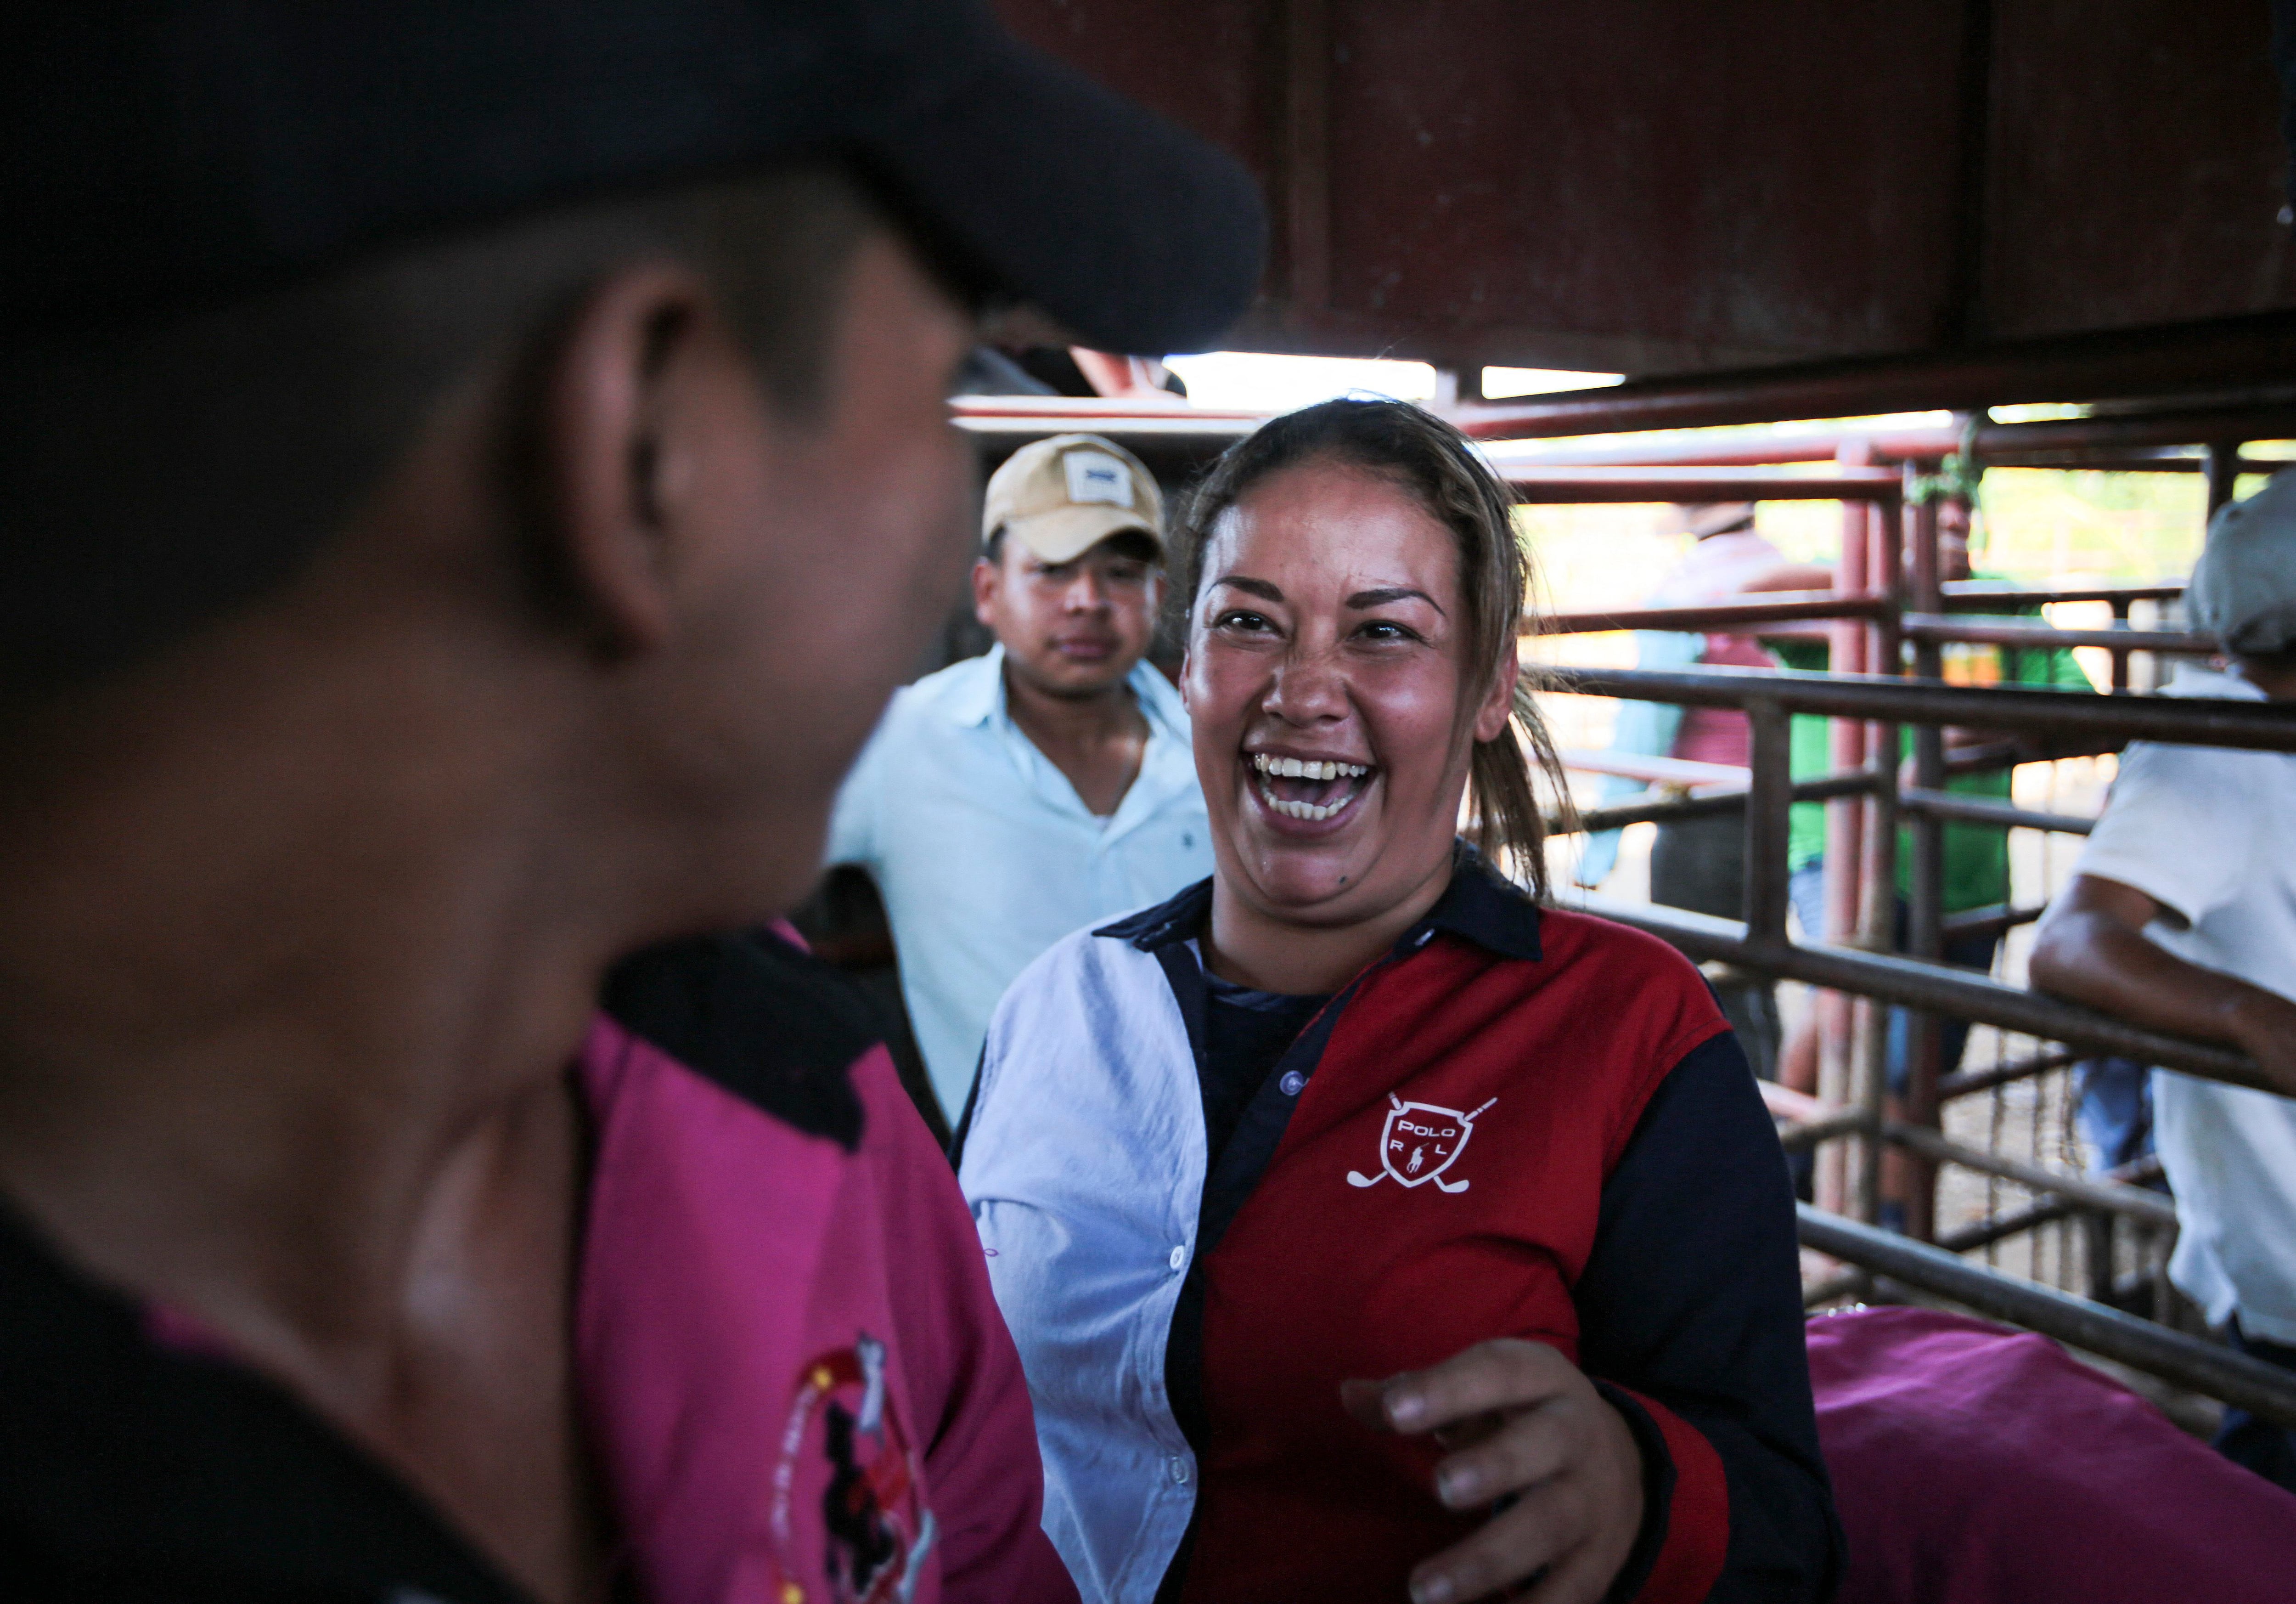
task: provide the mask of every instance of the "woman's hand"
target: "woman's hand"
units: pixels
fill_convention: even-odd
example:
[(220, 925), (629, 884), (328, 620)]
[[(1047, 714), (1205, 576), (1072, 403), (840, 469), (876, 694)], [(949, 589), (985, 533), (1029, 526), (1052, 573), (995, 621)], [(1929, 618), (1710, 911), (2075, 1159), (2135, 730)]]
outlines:
[(1375, 1381), (1343, 1383), (1342, 1402), (1363, 1425), (1406, 1435), (1430, 1435), (1450, 1453), (1435, 1467), (1435, 1494), (1449, 1509), (1494, 1511), (1472, 1537), (1419, 1564), (1410, 1578), (1412, 1604), (1464, 1604), (1531, 1581), (1522, 1596), (1540, 1604), (1595, 1604), (1609, 1588), (1634, 1544), (1644, 1516), (1643, 1462), (1633, 1431), (1578, 1369), (1546, 1344), (1499, 1338), (1480, 1344), (1432, 1368)]

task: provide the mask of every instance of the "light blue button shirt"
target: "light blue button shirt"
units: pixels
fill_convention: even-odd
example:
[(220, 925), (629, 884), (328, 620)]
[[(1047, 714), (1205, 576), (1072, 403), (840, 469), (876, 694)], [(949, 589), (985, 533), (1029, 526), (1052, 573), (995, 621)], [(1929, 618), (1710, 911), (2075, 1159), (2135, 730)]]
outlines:
[(1194, 1513), (1198, 1465), (1165, 1391), (1166, 1347), (1177, 1302), (1198, 1246), (1199, 1210), (1209, 1158), (1201, 1098), (1185, 1023), (1159, 958), (1123, 939), (1079, 934), (1058, 943), (1013, 985), (991, 1020), (979, 1098), (958, 1177), (983, 1243), (991, 1285), (1018, 1349), (1030, 1393), (1044, 1473), (1043, 1525), (1085, 1599), (1095, 1604), (1152, 1604)]
[(1008, 985), (1027, 965), (1070, 933), (1162, 901), (1212, 871), (1208, 819), (1195, 775), (1186, 714), (1173, 687), (1144, 661), (1128, 679), (1151, 730), (1139, 773), (1111, 818), (1093, 816), (1069, 781), (1010, 719), (1000, 648), (926, 678), (898, 693), (840, 793), (832, 818), (827, 860), (865, 867), (883, 895), (898, 952), (905, 1001), (931, 1084), (952, 1124), (963, 1111), (991, 1013)]

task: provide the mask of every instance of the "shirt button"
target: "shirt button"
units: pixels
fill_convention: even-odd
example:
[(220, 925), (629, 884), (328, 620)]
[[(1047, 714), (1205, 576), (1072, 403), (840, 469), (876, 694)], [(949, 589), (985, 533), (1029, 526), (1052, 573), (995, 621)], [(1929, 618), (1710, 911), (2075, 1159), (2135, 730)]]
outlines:
[(1183, 1269), (1186, 1257), (1186, 1251), (1185, 1246), (1176, 1246), (1171, 1249), (1168, 1258), (1169, 1268), (1176, 1272)]
[(1283, 1094), (1289, 1097), (1297, 1097), (1306, 1084), (1307, 1076), (1295, 1069), (1284, 1074), (1279, 1082), (1279, 1088)]
[(1185, 1485), (1190, 1480), (1191, 1469), (1185, 1456), (1174, 1455), (1168, 1460), (1170, 1479), (1177, 1485)]

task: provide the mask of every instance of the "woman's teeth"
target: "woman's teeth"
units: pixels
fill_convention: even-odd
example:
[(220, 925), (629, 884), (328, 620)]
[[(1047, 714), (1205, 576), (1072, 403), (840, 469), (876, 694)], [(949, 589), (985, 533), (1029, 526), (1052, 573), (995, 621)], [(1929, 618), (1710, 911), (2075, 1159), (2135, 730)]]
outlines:
[(1293, 779), (1321, 783), (1360, 780), (1370, 772), (1368, 766), (1333, 761), (1304, 760), (1255, 753), (1251, 759), (1253, 768), (1262, 778), (1259, 789), (1264, 801), (1274, 811), (1308, 822), (1326, 819), (1337, 815), (1350, 802), (1357, 787), (1349, 785), (1345, 794), (1328, 802), (1279, 796), (1270, 780)]
[(1264, 753), (1254, 753), (1253, 767), (1262, 774), (1277, 777), (1328, 780), (1344, 777), (1360, 777), (1369, 772), (1367, 766), (1334, 761), (1322, 761), (1277, 757)]

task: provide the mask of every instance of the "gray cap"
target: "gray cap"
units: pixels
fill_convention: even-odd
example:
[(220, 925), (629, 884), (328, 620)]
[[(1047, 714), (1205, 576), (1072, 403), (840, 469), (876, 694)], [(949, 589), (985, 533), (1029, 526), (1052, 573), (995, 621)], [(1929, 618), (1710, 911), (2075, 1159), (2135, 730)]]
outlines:
[(2202, 555), (2193, 572), (2186, 594), (2187, 614), (2194, 628), (2215, 635), (2229, 652), (2268, 655), (2296, 648), (2296, 470), (2277, 473), (2254, 496), (2222, 507), (2212, 520)]

